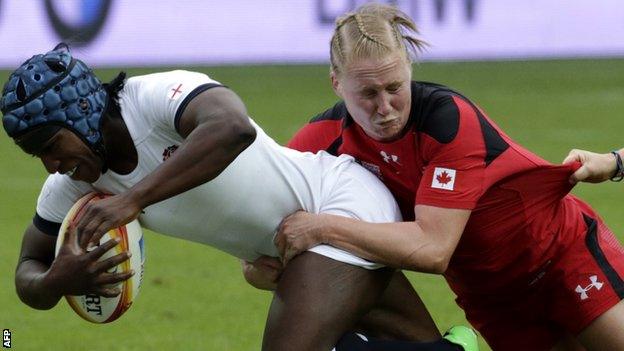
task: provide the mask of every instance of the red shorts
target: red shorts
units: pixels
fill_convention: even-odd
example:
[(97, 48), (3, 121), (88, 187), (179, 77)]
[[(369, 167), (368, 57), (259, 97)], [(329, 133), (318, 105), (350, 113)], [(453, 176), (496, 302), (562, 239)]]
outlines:
[(482, 297), (458, 298), (457, 302), (464, 310), (469, 321), (482, 335), (493, 350), (513, 351), (514, 350), (531, 351), (550, 350), (567, 333), (577, 335), (599, 316), (617, 304), (624, 296), (624, 249), (612, 233), (590, 208), (583, 209), (584, 233), (569, 246), (555, 257), (544, 263), (544, 268), (536, 277), (537, 283), (531, 285), (521, 293), (489, 299)]

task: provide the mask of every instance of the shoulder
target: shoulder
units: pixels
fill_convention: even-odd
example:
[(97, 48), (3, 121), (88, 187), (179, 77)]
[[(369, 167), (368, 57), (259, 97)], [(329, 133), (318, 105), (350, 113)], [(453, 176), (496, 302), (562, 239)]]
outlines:
[(469, 118), (479, 112), (476, 106), (467, 98), (458, 92), (448, 87), (434, 83), (424, 82), (412, 82), (412, 108), (410, 118), (417, 131), (426, 134), (440, 143), (446, 144), (452, 142), (458, 134), (460, 126), (460, 120), (463, 118)]
[(161, 82), (165, 82), (179, 80), (212, 80), (207, 74), (199, 72), (183, 70), (172, 70), (170, 71), (165, 71), (152, 73), (143, 75), (133, 76), (127, 79), (127, 85), (145, 83)]
[(501, 131), (485, 114), (476, 104), (460, 93), (447, 87), (431, 83), (415, 82), (416, 87), (413, 91), (413, 105), (416, 109), (414, 118), (417, 130), (435, 140), (437, 147), (452, 143), (457, 147), (467, 149), (480, 148), (484, 155), (487, 166), (510, 146)]
[[(168, 132), (177, 133), (177, 124), (182, 113), (190, 101), (205, 91), (214, 87), (222, 87), (221, 83), (203, 73), (181, 70), (174, 70), (149, 74), (128, 78), (123, 88), (119, 94), (119, 103), (126, 123), (137, 123), (142, 126), (150, 126), (161, 127)], [(149, 129), (143, 132), (138, 133), (149, 134)], [(138, 129), (145, 129), (144, 127)]]
[(161, 72), (131, 77), (126, 80), (123, 91), (125, 92), (148, 93), (152, 93), (156, 91), (161, 91), (166, 95), (171, 95), (169, 89), (178, 88), (178, 94), (186, 90), (191, 89), (199, 85), (208, 84), (221, 84), (204, 73), (180, 70)]
[(350, 118), (347, 111), (345, 104), (341, 101), (330, 108), (316, 115), (305, 125), (297, 132), (289, 142), (287, 146), (300, 151), (307, 151), (316, 152), (322, 150), (327, 150), (341, 135), (343, 127)]

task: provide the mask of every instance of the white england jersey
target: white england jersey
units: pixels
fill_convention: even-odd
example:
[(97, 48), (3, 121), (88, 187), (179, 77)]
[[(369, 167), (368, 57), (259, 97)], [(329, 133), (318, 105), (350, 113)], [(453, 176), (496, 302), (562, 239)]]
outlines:
[[(251, 121), (257, 132), (256, 140), (246, 149), (215, 179), (181, 194), (145, 208), (139, 219), (142, 226), (159, 233), (209, 245), (251, 262), (261, 255), (277, 257), (278, 253), (273, 241), (277, 228), (284, 217), (300, 209), (315, 213), (331, 213), (374, 222), (390, 222), (400, 220), (399, 210), (390, 193), (375, 177), (359, 167), (350, 156), (335, 157), (325, 153), (303, 153), (280, 146)], [(138, 165), (130, 174), (122, 175), (109, 170), (93, 184), (88, 184), (57, 173), (49, 176), (38, 199), (37, 212), (40, 217), (51, 222), (60, 223), (75, 201), (88, 192), (94, 191), (115, 194), (124, 192), (152, 172), (168, 158), (184, 140), (176, 130), (176, 116), (180, 115), (190, 99), (217, 82), (203, 74), (179, 70), (129, 78), (119, 95), (121, 113), (138, 152)], [(373, 268), (377, 266), (337, 249), (321, 246), (314, 251), (341, 261)]]

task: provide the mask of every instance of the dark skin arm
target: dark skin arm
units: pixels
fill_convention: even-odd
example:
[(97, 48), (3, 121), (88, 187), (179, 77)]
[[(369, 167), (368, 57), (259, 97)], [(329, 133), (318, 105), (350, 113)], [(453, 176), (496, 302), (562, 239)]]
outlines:
[[(79, 295), (91, 293), (109, 297), (119, 294), (118, 289), (105, 286), (130, 278), (130, 274), (110, 274), (105, 272), (129, 257), (123, 253), (100, 263), (96, 262), (104, 253), (116, 244), (112, 241), (91, 252), (86, 251), (88, 241), (99, 242), (100, 237), (110, 229), (127, 223), (138, 215), (143, 208), (204, 183), (216, 177), (255, 139), (255, 130), (248, 120), (244, 106), (236, 94), (224, 88), (213, 88), (202, 93), (190, 102), (180, 119), (180, 133), (186, 140), (171, 158), (127, 192), (90, 204), (75, 229), (70, 232), (58, 256), (54, 260), (55, 237), (47, 235), (30, 224), (23, 238), (22, 250), (15, 277), (16, 288), (21, 300), (33, 308), (49, 309), (56, 305), (63, 295)], [(79, 244), (77, 238), (78, 230), (83, 234)]]
[(86, 248), (88, 241), (97, 242), (102, 235), (111, 229), (126, 224), (138, 216), (141, 210), (150, 205), (162, 201), (214, 179), (244, 150), (255, 140), (256, 133), (247, 116), (245, 106), (237, 95), (227, 88), (217, 87), (203, 92), (191, 101), (181, 116), (178, 132), (186, 139), (171, 157), (150, 174), (126, 192), (89, 204), (82, 218), (77, 225), (77, 229), (80, 234), (80, 246)]
[(68, 233), (56, 259), (54, 257), (56, 237), (43, 233), (32, 224), (26, 230), (23, 238), (20, 256), (16, 270), (15, 283), (18, 295), (23, 302), (31, 307), (38, 309), (49, 309), (55, 306), (63, 295), (80, 295), (92, 293), (107, 297), (113, 297), (120, 293), (119, 289), (108, 286), (125, 280), (131, 277), (133, 273), (106, 273), (108, 269), (112, 268), (129, 258), (128, 252), (124, 252), (100, 262), (97, 261), (104, 253), (115, 246), (117, 242), (111, 240), (88, 253), (78, 246), (75, 230)]

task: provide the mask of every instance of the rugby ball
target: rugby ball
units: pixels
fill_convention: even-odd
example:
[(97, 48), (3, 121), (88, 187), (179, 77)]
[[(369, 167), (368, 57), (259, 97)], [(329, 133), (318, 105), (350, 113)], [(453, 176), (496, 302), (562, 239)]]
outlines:
[[(101, 261), (125, 251), (129, 251), (132, 255), (129, 259), (113, 268), (108, 272), (127, 272), (133, 269), (135, 273), (131, 278), (118, 284), (121, 292), (118, 296), (110, 298), (92, 294), (77, 296), (64, 296), (72, 308), (81, 318), (94, 323), (108, 323), (114, 321), (127, 311), (137, 296), (142, 281), (144, 261), (145, 261), (143, 236), (141, 228), (137, 219), (125, 225), (107, 232), (100, 240), (100, 245), (114, 238), (121, 238), (119, 243), (100, 258)], [(56, 243), (55, 255), (57, 255), (70, 225), (77, 223), (83, 212), (86, 204), (108, 197), (109, 195), (90, 193), (78, 200), (68, 212), (62, 223)]]

